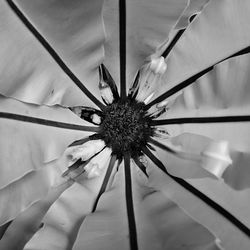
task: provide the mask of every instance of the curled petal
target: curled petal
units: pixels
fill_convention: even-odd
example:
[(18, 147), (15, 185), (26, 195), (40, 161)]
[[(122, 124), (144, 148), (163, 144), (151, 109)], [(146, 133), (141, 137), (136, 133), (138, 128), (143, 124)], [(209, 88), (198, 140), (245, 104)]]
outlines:
[(139, 78), (135, 78), (136, 86), (135, 83), (132, 86), (132, 90), (130, 90), (130, 94), (133, 90), (133, 92), (138, 92), (136, 98), (139, 102), (143, 102), (147, 104), (157, 92), (160, 83), (161, 83), (160, 79), (165, 72), (167, 68), (167, 66), (165, 62), (163, 57), (152, 57), (151, 61), (141, 68), (141, 69), (138, 74)]
[(83, 160), (81, 161), (85, 161), (87, 160), (103, 149), (105, 145), (104, 141), (100, 140), (92, 140), (86, 142), (82, 145), (81, 146), (77, 146), (71, 147), (67, 154), (71, 157), (72, 157), (72, 160), (75, 161), (79, 159)]
[(228, 142), (226, 141), (222, 141), (218, 142), (211, 142), (207, 147), (201, 154), (205, 156), (205, 160), (203, 160), (202, 166), (210, 172), (219, 178), (220, 178), (226, 169), (231, 163), (232, 165), (232, 161), (231, 157), (230, 159)]

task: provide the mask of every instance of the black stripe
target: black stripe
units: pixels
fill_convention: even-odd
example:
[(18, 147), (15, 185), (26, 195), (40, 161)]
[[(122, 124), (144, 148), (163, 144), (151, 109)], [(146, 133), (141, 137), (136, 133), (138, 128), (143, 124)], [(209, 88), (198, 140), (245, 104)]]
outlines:
[(155, 99), (144, 107), (147, 109), (148, 109), (153, 106), (153, 105), (158, 103), (173, 95), (181, 90), (186, 87), (193, 83), (199, 78), (207, 73), (212, 70), (214, 66), (212, 66), (208, 68), (191, 77), (177, 85), (166, 92)]
[(157, 141), (151, 138), (150, 137), (149, 142), (152, 143), (154, 145), (159, 147), (170, 153), (174, 154), (178, 153), (176, 151), (165, 145), (164, 145)]
[(79, 87), (82, 92), (93, 102), (100, 108), (103, 109), (104, 105), (91, 93), (75, 75), (63, 61), (57, 53), (51, 46), (48, 42), (38, 31), (21, 11), (17, 6), (12, 0), (6, 0), (11, 9), (12, 9), (19, 18), (23, 23), (37, 39), (52, 57), (55, 61), (60, 67), (68, 76), (75, 84), (75, 85)]
[(8, 228), (13, 221), (13, 220), (10, 221), (0, 226), (0, 240), (1, 240)]
[(119, 36), (120, 56), (120, 95), (122, 99), (125, 99), (126, 97), (126, 0), (119, 0)]
[(180, 38), (184, 32), (185, 30), (186, 29), (182, 29), (180, 30), (179, 30), (173, 39), (163, 53), (162, 55), (165, 59), (167, 57), (173, 48), (174, 46)]
[(79, 125), (61, 122), (44, 119), (33, 117), (16, 114), (4, 112), (0, 112), (0, 118), (15, 120), (16, 120), (24, 122), (34, 123), (40, 125), (55, 127), (60, 128), (73, 130), (77, 130), (91, 132), (97, 132), (99, 131), (99, 127), (92, 127)]
[(111, 159), (110, 160), (109, 165), (107, 170), (101, 187), (99, 192), (92, 209), (92, 213), (95, 212), (100, 198), (102, 194), (106, 191), (107, 186), (110, 179), (111, 174), (113, 170), (113, 168), (115, 164), (116, 159), (117, 159), (115, 155), (112, 155)]
[(249, 46), (245, 48), (224, 59), (210, 67), (209, 67), (194, 75), (180, 83), (163, 94), (158, 97), (148, 104), (147, 104), (145, 108), (148, 109), (153, 106), (153, 105), (158, 103), (173, 95), (181, 90), (186, 87), (193, 83), (195, 83), (195, 81), (210, 71), (217, 65), (222, 62), (234, 57), (236, 57), (240, 55), (244, 55), (245, 54), (250, 53), (250, 46)]
[(230, 58), (231, 58), (242, 55), (250, 53), (250, 46), (249, 46), (245, 48), (236, 53), (229, 57)]
[(130, 241), (130, 249), (133, 250), (138, 250), (137, 235), (135, 217), (133, 205), (132, 186), (131, 174), (130, 163), (130, 157), (129, 155), (125, 155), (124, 157), (125, 179), (125, 189), (126, 201), (128, 220), (129, 231)]
[(250, 116), (222, 116), (218, 117), (194, 117), (176, 118), (169, 119), (155, 120), (151, 121), (150, 125), (151, 124), (153, 126), (165, 125), (176, 124), (180, 124), (199, 123), (218, 123), (237, 122), (246, 122), (250, 121)]
[(204, 202), (215, 210), (237, 227), (238, 229), (249, 237), (250, 237), (250, 229), (245, 225), (229, 212), (222, 207), (214, 201), (200, 191), (184, 180), (180, 178), (174, 176), (167, 172), (166, 168), (163, 164), (159, 159), (155, 157), (151, 151), (145, 147), (143, 150), (144, 153), (166, 174), (180, 185), (203, 201)]
[(70, 144), (68, 147), (78, 146), (84, 144), (86, 142), (91, 140), (91, 137), (89, 136), (82, 139), (78, 140), (77, 140)]

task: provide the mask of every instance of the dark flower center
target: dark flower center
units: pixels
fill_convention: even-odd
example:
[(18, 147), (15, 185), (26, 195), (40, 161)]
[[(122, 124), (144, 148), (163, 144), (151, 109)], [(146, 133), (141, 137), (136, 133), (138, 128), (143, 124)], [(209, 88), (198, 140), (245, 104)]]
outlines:
[(148, 117), (144, 108), (146, 106), (142, 103), (139, 103), (133, 100), (128, 99), (124, 101), (120, 100), (109, 105), (105, 107), (105, 109), (103, 112), (103, 119), (101, 125), (101, 130), (100, 134), (101, 138), (105, 141), (106, 145), (111, 148), (113, 152), (118, 158), (122, 158), (125, 153), (130, 153), (132, 157), (137, 156), (141, 154), (141, 148), (147, 144), (149, 137), (153, 135), (153, 130), (150, 126), (150, 118)]

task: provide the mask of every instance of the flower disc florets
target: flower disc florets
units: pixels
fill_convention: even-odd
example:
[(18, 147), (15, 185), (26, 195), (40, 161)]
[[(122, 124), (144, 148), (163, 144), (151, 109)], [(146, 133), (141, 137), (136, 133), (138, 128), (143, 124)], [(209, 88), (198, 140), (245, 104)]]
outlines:
[(148, 117), (144, 108), (145, 104), (139, 103), (128, 99), (124, 101), (120, 100), (109, 105), (105, 109), (103, 113), (103, 120), (101, 126), (101, 130), (100, 134), (102, 139), (105, 141), (106, 145), (112, 149), (113, 153), (117, 155), (118, 158), (122, 158), (125, 153), (130, 153), (131, 156), (137, 156), (141, 154), (141, 148), (147, 144), (149, 137), (153, 135), (153, 130), (150, 126), (150, 118)]

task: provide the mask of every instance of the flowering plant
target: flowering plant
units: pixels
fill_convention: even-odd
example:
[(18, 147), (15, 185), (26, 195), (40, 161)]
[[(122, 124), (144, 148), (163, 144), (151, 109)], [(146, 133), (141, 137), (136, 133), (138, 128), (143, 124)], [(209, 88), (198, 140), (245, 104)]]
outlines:
[(0, 2), (0, 53), (1, 57), (0, 70), (0, 154), (0, 249), (140, 249), (249, 249), (250, 224), (249, 209), (250, 200), (249, 141), (249, 58), (250, 35), (248, 31), (250, 4), (249, 0), (189, 0), (135, 0), (93, 0), (77, 1), (63, 0), (8, 0)]

